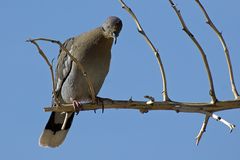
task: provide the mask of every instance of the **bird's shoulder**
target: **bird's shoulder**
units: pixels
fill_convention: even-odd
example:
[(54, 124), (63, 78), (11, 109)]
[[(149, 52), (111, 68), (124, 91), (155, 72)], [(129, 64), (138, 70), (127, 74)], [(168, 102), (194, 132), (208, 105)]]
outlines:
[(86, 47), (98, 42), (101, 39), (105, 36), (103, 31), (101, 27), (100, 27), (93, 29), (87, 32), (81, 34), (75, 37), (74, 46), (79, 48), (80, 47)]
[[(94, 44), (98, 43), (99, 39), (101, 39), (104, 35), (102, 30), (101, 27), (99, 27), (86, 32), (81, 34), (77, 36), (67, 39), (63, 44), (63, 45), (74, 57), (78, 58), (78, 60), (82, 59), (85, 55), (84, 49), (85, 50), (93, 46), (94, 46)], [(58, 57), (57, 64), (55, 72), (55, 83), (56, 85), (55, 90), (58, 91), (60, 90), (62, 85), (64, 81), (67, 77), (71, 70), (72, 66), (72, 61), (71, 59), (64, 50), (60, 49)], [(76, 55), (79, 54), (81, 55)]]

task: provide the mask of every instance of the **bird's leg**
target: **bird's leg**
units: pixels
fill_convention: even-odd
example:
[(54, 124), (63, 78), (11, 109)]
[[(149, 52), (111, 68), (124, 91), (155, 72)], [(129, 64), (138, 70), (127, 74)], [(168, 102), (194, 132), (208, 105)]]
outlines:
[(77, 100), (73, 100), (73, 106), (77, 116), (82, 109), (82, 107), (81, 102), (75, 101)]
[(104, 113), (104, 99), (100, 97), (96, 97), (96, 102), (98, 106), (100, 102), (101, 103), (102, 109), (102, 113)]
[(104, 101), (111, 101), (112, 103), (112, 99), (106, 98), (104, 98), (96, 96), (96, 102), (98, 106), (101, 102), (102, 109), (102, 113), (104, 113)]

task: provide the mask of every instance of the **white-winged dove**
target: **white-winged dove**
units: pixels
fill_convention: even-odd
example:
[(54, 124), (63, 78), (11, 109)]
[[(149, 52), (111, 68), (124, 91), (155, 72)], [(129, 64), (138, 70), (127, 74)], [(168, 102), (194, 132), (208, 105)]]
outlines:
[[(110, 61), (111, 57), (111, 49), (113, 42), (118, 36), (121, 30), (122, 26), (121, 20), (118, 17), (112, 16), (107, 18), (103, 25), (97, 28), (90, 31), (69, 39), (65, 41), (63, 45), (68, 49), (71, 54), (82, 64), (85, 70), (93, 85), (94, 90), (96, 95), (97, 95), (102, 86), (102, 85), (109, 70)], [(85, 78), (82, 73), (78, 68), (73, 60), (61, 49), (59, 53), (55, 76), (55, 89), (58, 99), (63, 103), (71, 103), (76, 102), (87, 101), (91, 100), (91, 96), (89, 92), (88, 84)], [(50, 117), (41, 136), (40, 137), (39, 144), (44, 147), (56, 147), (62, 144), (71, 126), (74, 117), (74, 113), (60, 113), (52, 112)], [(66, 122), (63, 127), (64, 118)]]

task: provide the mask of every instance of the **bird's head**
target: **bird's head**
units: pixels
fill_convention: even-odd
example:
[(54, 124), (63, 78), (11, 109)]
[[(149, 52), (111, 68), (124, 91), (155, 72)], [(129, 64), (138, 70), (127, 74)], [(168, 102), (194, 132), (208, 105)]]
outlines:
[(114, 16), (109, 16), (111, 17), (108, 17), (104, 23), (103, 22), (102, 28), (106, 36), (110, 38), (113, 38), (116, 44), (117, 38), (122, 28), (122, 22), (118, 17)]

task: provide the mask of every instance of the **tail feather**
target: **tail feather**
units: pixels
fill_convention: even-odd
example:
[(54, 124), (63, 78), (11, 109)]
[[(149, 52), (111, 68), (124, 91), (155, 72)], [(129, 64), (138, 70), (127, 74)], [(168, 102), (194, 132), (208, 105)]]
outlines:
[[(45, 147), (56, 147), (62, 144), (71, 126), (73, 120), (74, 114), (75, 113), (60, 113), (52, 112), (50, 117), (41, 136), (40, 137), (39, 141), (39, 145)], [(65, 124), (63, 124), (65, 118), (67, 118)]]

